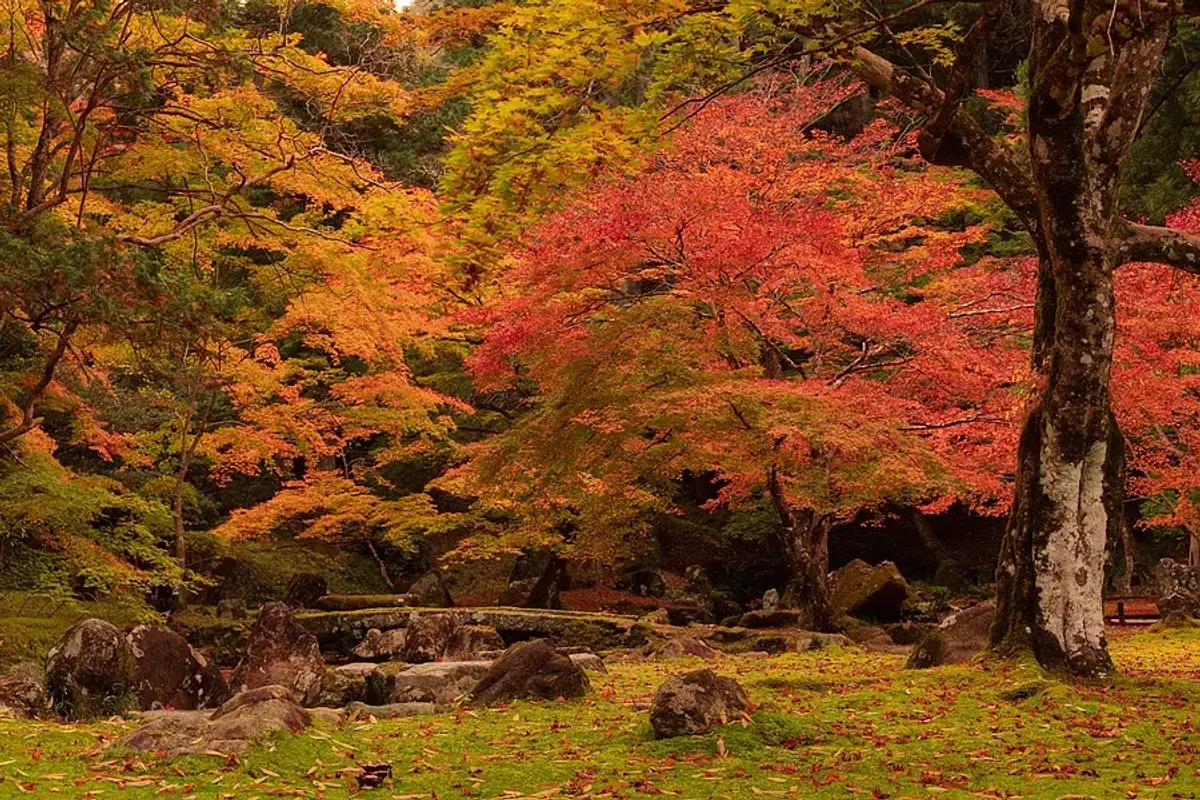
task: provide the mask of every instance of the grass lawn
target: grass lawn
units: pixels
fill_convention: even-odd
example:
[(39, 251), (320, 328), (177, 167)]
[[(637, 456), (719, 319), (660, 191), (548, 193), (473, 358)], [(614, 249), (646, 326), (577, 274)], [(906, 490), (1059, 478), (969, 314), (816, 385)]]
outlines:
[(349, 797), (355, 782), (343, 771), (358, 764), (390, 762), (395, 770), (393, 784), (361, 793), (363, 797), (408, 798), (635, 797), (664, 794), (687, 798), (1064, 798), (1191, 798), (1200, 796), (1200, 630), (1113, 635), (1112, 649), (1124, 676), (1111, 685), (1072, 685), (1040, 680), (1033, 668), (1008, 664), (905, 672), (902, 657), (839, 650), (770, 658), (728, 657), (716, 668), (745, 684), (760, 709), (748, 720), (735, 721), (703, 737), (653, 741), (646, 711), (655, 689), (669, 674), (695, 668), (700, 662), (614, 665), (609, 676), (593, 676), (594, 695), (583, 703), (516, 704), (510, 708), (320, 729), (262, 744), (237, 760), (208, 756), (169, 760), (118, 753), (104, 746), (133, 725), (123, 720), (78, 727), (40, 722), (0, 721), (0, 797), (63, 796), (110, 798), (188, 798)]

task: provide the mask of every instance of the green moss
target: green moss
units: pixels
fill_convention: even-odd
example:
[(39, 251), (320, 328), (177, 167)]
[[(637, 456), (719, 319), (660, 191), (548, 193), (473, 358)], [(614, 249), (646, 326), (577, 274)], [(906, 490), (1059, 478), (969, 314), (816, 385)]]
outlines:
[[(26, 792), (6, 783), (12, 796), (58, 788), (63, 797), (113, 789), (112, 776), (125, 781), (120, 797), (149, 800), (170, 792), (215, 800), (233, 794), (317, 796), (338, 800), (355, 796), (350, 770), (360, 763), (390, 762), (396, 778), (379, 796), (499, 797), (546, 793), (635, 797), (660, 792), (683, 798), (756, 798), (777, 796), (829, 800), (853, 796), (970, 798), (975, 796), (1041, 798), (1126, 795), (1134, 784), (1155, 789), (1139, 796), (1188, 797), (1200, 791), (1200, 783), (1190, 768), (1174, 770), (1180, 743), (1190, 742), (1194, 708), (1200, 701), (1200, 631), (1180, 630), (1115, 637), (1111, 650), (1125, 677), (1107, 686), (1048, 681), (1022, 664), (1005, 663), (906, 672), (902, 656), (866, 654), (842, 648), (773, 658), (729, 657), (709, 666), (743, 682), (757, 708), (748, 720), (735, 719), (703, 736), (657, 741), (652, 738), (646, 708), (656, 689), (670, 675), (695, 667), (689, 663), (612, 664), (608, 675), (592, 674), (594, 692), (586, 701), (566, 703), (516, 703), (505, 709), (366, 723), (275, 738), (234, 760), (200, 756), (166, 762), (150, 754), (116, 762), (93, 756), (96, 745), (134, 727), (131, 721), (74, 726), (0, 719), (9, 774)], [(1000, 693), (1009, 693), (1017, 702), (996, 702)]]
[(132, 627), (140, 623), (159, 619), (158, 615), (138, 599), (120, 595), (89, 603), (47, 594), (19, 591), (10, 591), (0, 594), (0, 669), (22, 661), (43, 663), (49, 650), (73, 623), (88, 617), (96, 617), (104, 619), (123, 629)]

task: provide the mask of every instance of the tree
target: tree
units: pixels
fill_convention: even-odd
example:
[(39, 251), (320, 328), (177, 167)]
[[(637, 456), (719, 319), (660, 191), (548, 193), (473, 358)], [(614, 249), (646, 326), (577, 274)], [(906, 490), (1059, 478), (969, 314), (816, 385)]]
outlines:
[(879, 122), (849, 142), (811, 129), (814, 122), (862, 86), (829, 80), (774, 95), (768, 90), (726, 99), (698, 115), (638, 176), (594, 185), (530, 233), (504, 286), (516, 294), (484, 314), (491, 331), (469, 363), (483, 389), (531, 379), (542, 393), (537, 406), (508, 432), (477, 446), (476, 461), (462, 471), (498, 509), (518, 509), (524, 521), (515, 534), (524, 540), (572, 529), (575, 553), (609, 559), (650, 510), (670, 510), (668, 484), (688, 474), (712, 474), (720, 489), (709, 507), (770, 502), (778, 515), (780, 543), (813, 626), (837, 628), (826, 586), (829, 532), (867, 510), (964, 499), (984, 503), (1003, 495), (1000, 466), (1015, 444), (1011, 425), (1021, 398), (1007, 387), (1023, 379), (1023, 352), (1005, 337), (1003, 314), (995, 346), (980, 346), (980, 316), (947, 312), (963, 300), (941, 285), (957, 265), (962, 246), (982, 240), (986, 226), (934, 222), (987, 199), (952, 173), (925, 168), (893, 127)]
[[(1116, 319), (1114, 277), (1116, 269), (1133, 262), (1158, 262), (1194, 273), (1200, 260), (1197, 238), (1178, 230), (1136, 223), (1120, 216), (1121, 169), (1137, 137), (1158, 64), (1178, 18), (1195, 10), (1187, 3), (1148, 7), (1134, 3), (1064, 5), (1053, 0), (1031, 0), (1027, 7), (1005, 0), (982, 3), (961, 38), (944, 26), (904, 28), (906, 17), (925, 3), (884, 16), (870, 6), (849, 8), (786, 1), (768, 3), (738, 2), (682, 10), (677, 31), (730, 30), (723, 39), (759, 71), (823, 53), (912, 112), (927, 161), (972, 169), (997, 193), (1031, 237), (1039, 257), (1032, 363), (1040, 379), (1019, 450), (1016, 490), (998, 577), (998, 613), (992, 644), (1002, 651), (1032, 651), (1043, 665), (1089, 676), (1111, 672), (1103, 625), (1102, 596), (1106, 542), (1121, 527), (1125, 449), (1112, 411), (1111, 384)], [(1016, 142), (991, 135), (972, 98), (984, 44), (1002, 22), (1024, 9), (1028, 22), (1027, 129)], [(740, 77), (713, 89), (717, 94), (741, 82)]]

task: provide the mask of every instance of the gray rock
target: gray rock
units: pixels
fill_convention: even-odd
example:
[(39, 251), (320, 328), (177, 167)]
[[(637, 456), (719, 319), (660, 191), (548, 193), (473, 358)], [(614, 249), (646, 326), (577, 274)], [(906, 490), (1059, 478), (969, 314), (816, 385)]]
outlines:
[(436, 661), (444, 657), (463, 624), (463, 616), (453, 612), (424, 614), (414, 612), (405, 630), (404, 644), (400, 652), (400, 659), (409, 663), (420, 663)]
[(110, 623), (97, 619), (85, 619), (72, 626), (49, 652), (45, 675), (46, 690), (53, 709), (59, 714), (69, 719), (87, 719), (119, 713), (136, 705), (134, 690), (136, 671), (135, 657), (127, 639)]
[(346, 721), (352, 721), (372, 717), (379, 720), (436, 714), (439, 708), (433, 703), (417, 703), (398, 703), (379, 705), (370, 705), (363, 703), (354, 703), (346, 708)]
[(389, 661), (400, 657), (404, 650), (405, 636), (405, 629), (401, 628), (392, 629), (387, 631), (381, 631), (377, 628), (371, 628), (367, 633), (362, 641), (352, 651), (352, 656), (368, 661)]
[(656, 661), (671, 660), (686, 658), (699, 658), (705, 661), (713, 661), (722, 657), (721, 653), (700, 640), (688, 638), (668, 640), (651, 655), (651, 659)]
[(297, 623), (289, 606), (280, 602), (272, 602), (264, 605), (249, 632), (247, 650), (231, 677), (230, 684), (235, 692), (243, 692), (265, 686), (282, 685), (294, 692), (303, 705), (316, 705), (327, 669), (316, 638)]
[(995, 601), (988, 601), (964, 610), (947, 618), (936, 628), (928, 632), (912, 652), (905, 667), (915, 669), (969, 662), (988, 648), (990, 632), (995, 615)]
[(159, 708), (171, 708), (179, 710), (191, 710), (216, 707), (229, 698), (229, 688), (217, 664), (201, 652), (191, 647), (182, 636), (160, 625), (139, 625), (126, 636), (136, 661), (135, 691), (139, 707), (144, 710)]
[(712, 584), (705, 568), (700, 565), (691, 565), (686, 568), (684, 574), (685, 581), (684, 588), (685, 593), (702, 597), (707, 597), (713, 590)]
[(22, 662), (11, 667), (0, 679), (0, 706), (7, 708), (15, 716), (23, 718), (34, 718), (44, 713), (47, 703), (43, 672), (42, 668), (32, 662)]
[(715, 725), (730, 721), (751, 710), (751, 704), (747, 693), (736, 680), (718, 675), (707, 669), (702, 669), (671, 678), (658, 689), (650, 707), (650, 721), (656, 739), (705, 733)]
[(459, 661), (417, 664), (393, 675), (387, 698), (388, 704), (405, 703), (434, 703), (440, 705), (447, 705), (468, 694), (481, 678), (487, 674), (493, 663), (485, 661)]
[(569, 657), (556, 652), (544, 640), (517, 643), (509, 648), (501, 658), (488, 664), (489, 669), (472, 691), (472, 704), (478, 706), (494, 706), (510, 702), (517, 699), (552, 700), (560, 697), (569, 699), (582, 697), (590, 691), (590, 682), (584, 670)]
[(158, 712), (149, 722), (116, 742), (115, 747), (138, 751), (150, 751), (172, 757), (184, 755), (212, 753), (233, 754), (244, 752), (257, 740), (268, 734), (283, 732), (294, 734), (301, 732), (311, 724), (312, 718), (296, 701), (294, 694), (284, 686), (268, 685), (237, 694), (214, 712)]
[(497, 650), (503, 651), (505, 647), (504, 641), (497, 631), (490, 626), (470, 625), (462, 625), (451, 636), (442, 655), (444, 659), (454, 661), (462, 661), (481, 660), (477, 654)]
[(567, 655), (573, 663), (585, 671), (603, 673), (607, 673), (607, 670), (602, 659), (594, 653), (572, 653)]
[(409, 606), (432, 608), (449, 608), (454, 606), (453, 599), (440, 572), (436, 570), (430, 570), (416, 580), (407, 592)]
[(356, 702), (362, 702), (366, 699), (367, 691), (367, 674), (360, 671), (345, 671), (337, 669), (328, 669), (324, 675), (318, 695), (312, 704), (319, 707), (341, 708)]
[(773, 612), (779, 610), (780, 606), (780, 595), (777, 589), (771, 588), (764, 593), (762, 600), (761, 610), (765, 612)]

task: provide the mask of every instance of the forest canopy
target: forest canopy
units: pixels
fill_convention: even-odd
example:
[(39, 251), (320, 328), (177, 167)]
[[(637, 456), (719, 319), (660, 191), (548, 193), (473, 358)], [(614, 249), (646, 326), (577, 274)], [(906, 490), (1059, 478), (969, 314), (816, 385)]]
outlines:
[[(739, 604), (788, 585), (815, 630), (838, 629), (826, 580), (838, 535), (851, 530), (884, 548), (888, 526), (916, 526), (925, 538), (931, 572), (989, 530), (1000, 554), (998, 641), (1087, 674), (1108, 668), (1103, 634), (1093, 630), (1103, 590), (1127, 589), (1152, 554), (1189, 546), (1200, 560), (1200, 129), (1186, 17), (1123, 18), (1081, 45), (1060, 31), (1036, 39), (1007, 2), (834, 5), (793, 0), (420, 1), (402, 9), (368, 0), (204, 2), (13, 0), (0, 11), (0, 581), (6, 588), (137, 601), (160, 588), (203, 603), (236, 574), (253, 600), (278, 593), (297, 573), (317, 571), (346, 591), (398, 591), (431, 566), (456, 570), (467, 596), (491, 563), (535, 556), (622, 573), (671, 561), (692, 548), (724, 566)], [(1064, 587), (1066, 566), (1048, 573), (1045, 554), (1077, 546), (1086, 602)], [(1067, 69), (1046, 36), (1067, 41), (1097, 63)], [(1127, 67), (1138, 47), (1163, 53), (1145, 74)], [(1127, 97), (1135, 110), (1083, 107), (1102, 96)], [(972, 577), (991, 584), (995, 551)]]

